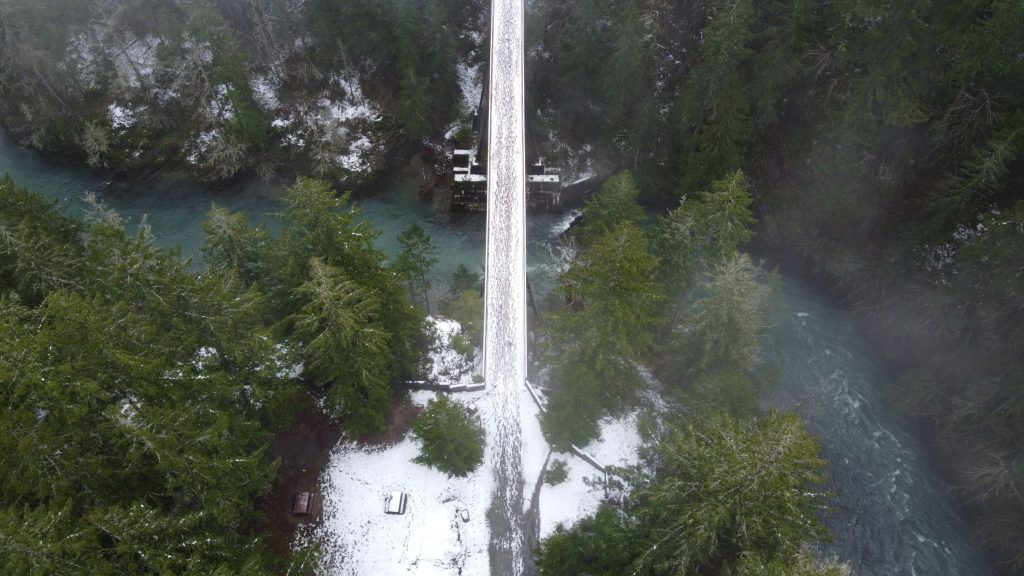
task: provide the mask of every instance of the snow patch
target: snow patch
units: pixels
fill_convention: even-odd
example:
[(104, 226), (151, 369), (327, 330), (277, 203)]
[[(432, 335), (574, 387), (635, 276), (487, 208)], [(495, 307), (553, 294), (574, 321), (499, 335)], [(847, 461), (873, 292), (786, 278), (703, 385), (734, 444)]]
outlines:
[(119, 130), (124, 130), (132, 127), (137, 121), (135, 111), (120, 105), (115, 102), (108, 106), (108, 117), (113, 128)]
[[(579, 520), (596, 512), (605, 498), (605, 491), (600, 483), (605, 476), (583, 459), (571, 454), (558, 454), (556, 458), (567, 461), (567, 481), (554, 486), (543, 484), (540, 496), (540, 537), (544, 538), (553, 533), (558, 525), (572, 526)], [(639, 453), (642, 443), (638, 427), (639, 410), (623, 416), (603, 419), (599, 422), (601, 437), (582, 449), (604, 465), (624, 467), (636, 464), (640, 461)]]
[(371, 141), (364, 135), (360, 135), (357, 140), (349, 144), (349, 149), (348, 153), (341, 155), (336, 158), (336, 162), (343, 168), (352, 172), (359, 172), (371, 168), (367, 159), (373, 148)]
[[(428, 316), (427, 321), (431, 326), (434, 339), (428, 354), (428, 362), (429, 370), (426, 377), (429, 382), (441, 385), (468, 385), (473, 383), (473, 377), (477, 365), (452, 347), (452, 340), (461, 333), (461, 325), (458, 321), (438, 317)], [(478, 350), (474, 357), (479, 357)]]
[(379, 111), (364, 95), (360, 87), (357, 76), (349, 72), (331, 74), (330, 81), (343, 94), (340, 98), (335, 94), (327, 93), (310, 104), (298, 104), (293, 107), (292, 114), (284, 115), (272, 121), (272, 126), (282, 131), (282, 146), (300, 148), (313, 147), (315, 159), (351, 173), (361, 173), (370, 171), (375, 167), (382, 153), (379, 145), (375, 144), (372, 135), (375, 125), (381, 118)]
[(470, 66), (465, 62), (459, 61), (457, 64), (457, 73), (459, 80), (459, 85), (463, 98), (463, 108), (468, 112), (474, 112), (478, 106), (482, 93), (482, 83), (480, 77), (480, 68), (479, 64)]
[(209, 131), (203, 131), (198, 135), (194, 146), (187, 158), (188, 162), (196, 167), (201, 162), (200, 157), (222, 136), (216, 129)]
[(282, 82), (280, 75), (258, 75), (252, 78), (250, 82), (253, 94), (253, 99), (259, 106), (265, 110), (273, 110), (280, 107), (280, 102), (277, 94), (280, 89)]
[[(391, 448), (366, 447), (344, 440), (334, 449), (321, 480), (324, 497), (323, 523), (312, 534), (299, 534), (297, 546), (313, 540), (322, 547), (321, 571), (336, 576), (376, 575), (382, 576), (484, 574), (489, 572), (489, 530), (486, 519), (494, 482), (491, 469), (486, 462), (465, 478), (451, 477), (434, 469), (412, 462), (419, 454), (419, 442), (409, 435)], [(454, 384), (471, 377), (465, 366), (466, 360), (450, 346), (451, 340), (462, 329), (457, 321), (431, 317), (435, 341), (430, 350), (430, 378), (437, 383)], [(384, 515), (385, 496), (394, 490), (410, 495), (405, 515)], [(410, 397), (415, 404), (424, 406), (438, 394), (431, 391), (413, 391)], [(487, 435), (492, 421), (486, 403), (481, 402), (477, 412)], [(457, 402), (477, 404), (486, 391), (453, 396)], [(463, 509), (467, 511), (470, 520), (464, 522), (459, 515)]]
[(235, 111), (233, 103), (229, 95), (232, 88), (231, 84), (225, 83), (215, 86), (215, 93), (210, 101), (209, 108), (211, 118), (220, 119), (226, 121), (233, 119), (235, 115)]
[(120, 82), (130, 88), (140, 88), (145, 85), (152, 84), (154, 79), (154, 73), (158, 64), (157, 51), (160, 40), (152, 35), (141, 38), (131, 39), (122, 51), (115, 50), (114, 63)]
[[(444, 473), (411, 462), (419, 453), (418, 443), (409, 437), (394, 446), (384, 449), (366, 449), (345, 441), (335, 449), (323, 478), (323, 525), (312, 537), (322, 545), (321, 569), (325, 573), (337, 576), (373, 574), (379, 576), (483, 574), (489, 573), (489, 532), (485, 515), (490, 502), (492, 480), (489, 467), (484, 465), (465, 478), (448, 478)], [(409, 494), (408, 508), (404, 515), (384, 515), (385, 497), (392, 490)], [(463, 508), (468, 511), (470, 520), (464, 523), (458, 515)]]
[(95, 88), (99, 86), (100, 73), (99, 62), (103, 59), (97, 55), (93, 45), (85, 33), (81, 33), (72, 37), (69, 43), (70, 47), (69, 55), (77, 72), (77, 76), (90, 88)]
[(304, 362), (300, 360), (295, 360), (296, 356), (292, 350), (284, 344), (280, 343), (274, 345), (275, 351), (273, 359), (274, 365), (276, 369), (276, 375), (281, 378), (295, 379), (300, 377), (304, 371)]

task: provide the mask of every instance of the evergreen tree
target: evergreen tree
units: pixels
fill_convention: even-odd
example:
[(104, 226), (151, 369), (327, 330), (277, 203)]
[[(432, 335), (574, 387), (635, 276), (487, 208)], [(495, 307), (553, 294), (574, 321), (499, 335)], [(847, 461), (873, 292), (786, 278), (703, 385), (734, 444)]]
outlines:
[(622, 5), (615, 29), (615, 45), (607, 65), (602, 67), (603, 95), (609, 110), (624, 114), (633, 107), (634, 102), (638, 95), (638, 87), (642, 86), (645, 78), (644, 61), (646, 49), (644, 40), (645, 32), (637, 2), (627, 2)]
[(409, 226), (399, 235), (398, 240), (401, 247), (401, 251), (396, 260), (394, 267), (405, 279), (409, 286), (410, 298), (415, 299), (418, 293), (422, 298), (428, 314), (430, 313), (429, 291), (431, 287), (430, 275), (433, 265), (437, 263), (437, 250), (427, 233), (416, 222)]
[(703, 374), (696, 380), (692, 396), (693, 412), (697, 414), (711, 413), (723, 410), (736, 420), (743, 421), (753, 419), (757, 414), (757, 390), (749, 378), (741, 372), (730, 371), (711, 374)]
[(607, 180), (598, 192), (588, 199), (584, 206), (580, 222), (573, 228), (573, 234), (579, 241), (582, 246), (586, 247), (620, 223), (628, 222), (636, 226), (641, 226), (646, 218), (642, 208), (638, 203), (639, 188), (630, 172), (626, 171), (615, 175)]
[(389, 358), (388, 333), (381, 321), (380, 303), (372, 292), (343, 277), (342, 272), (327, 265), (319, 258), (310, 260), (310, 279), (297, 289), (307, 303), (294, 320), (296, 337), (304, 344), (307, 368), (320, 383), (331, 383), (328, 399), (334, 414), (341, 418), (343, 426), (355, 436), (382, 432), (386, 426), (386, 416), (390, 406), (390, 378), (393, 373), (393, 361)]
[(474, 423), (464, 408), (458, 404), (451, 402), (447, 395), (442, 395), (430, 400), (426, 409), (413, 423), (412, 431), (422, 442), (421, 454), (416, 458), (416, 462), (434, 467), (452, 476), (465, 476), (478, 467), (483, 460), (483, 437), (478, 425)]
[(567, 576), (571, 575), (618, 576), (625, 574), (643, 575), (649, 572), (637, 572), (633, 567), (634, 561), (643, 550), (644, 528), (629, 519), (623, 518), (617, 510), (603, 505), (594, 515), (583, 518), (571, 527), (559, 525), (551, 535), (544, 539), (538, 553), (537, 566), (541, 576)]
[(583, 573), (595, 574), (692, 575), (745, 574), (784, 575), (795, 574), (843, 576), (847, 568), (814, 561), (804, 547), (829, 537), (819, 515), (827, 509), (827, 495), (823, 490), (826, 462), (820, 459), (820, 447), (796, 415), (772, 415), (758, 421), (740, 422), (724, 416), (701, 419), (670, 429), (651, 456), (654, 475), (627, 473), (627, 477), (638, 485), (622, 513), (606, 507), (570, 528), (560, 527), (541, 543), (537, 564), (543, 576), (565, 576)]
[(697, 274), (719, 262), (734, 257), (740, 245), (749, 241), (753, 236), (752, 226), (755, 222), (751, 209), (753, 201), (744, 175), (740, 170), (723, 179), (713, 182), (709, 190), (701, 193), (694, 199), (684, 198), (678, 207), (660, 218), (652, 234), (653, 251), (660, 259), (659, 275), (668, 293), (682, 293), (696, 278)]
[(83, 251), (77, 239), (81, 231), (79, 224), (59, 212), (55, 204), (16, 185), (8, 175), (0, 180), (0, 291), (14, 290), (25, 302), (36, 304), (52, 290), (74, 288), (82, 272)]
[(767, 314), (773, 291), (772, 287), (763, 283), (763, 273), (755, 267), (747, 255), (737, 254), (717, 265), (701, 285), (697, 296), (688, 304), (674, 329), (672, 348), (680, 352), (669, 362), (676, 377), (688, 373), (723, 370), (745, 372), (752, 368), (759, 345), (759, 335), (767, 325)]
[(336, 270), (357, 287), (374, 292), (379, 308), (379, 318), (387, 345), (390, 370), (387, 381), (399, 374), (407, 374), (414, 371), (420, 357), (417, 344), (423, 333), (422, 316), (409, 302), (399, 276), (385, 265), (386, 256), (374, 247), (373, 241), (379, 234), (370, 223), (360, 219), (360, 210), (349, 205), (349, 195), (336, 196), (333, 189), (325, 182), (300, 178), (285, 197), (280, 238), (266, 254), (264, 268), (272, 272), (266, 287), (272, 316), (283, 333), (290, 333), (292, 322), (307, 303), (310, 292), (298, 288), (312, 279), (311, 258), (317, 258), (325, 265)]
[(688, 74), (679, 107), (681, 112), (681, 127), (685, 135), (682, 163), (682, 193), (697, 190), (714, 180), (724, 177), (729, 171), (743, 165), (744, 153), (751, 134), (750, 99), (741, 75), (741, 66), (751, 53), (749, 46), (751, 40), (755, 16), (753, 0), (717, 0), (711, 10), (708, 24), (701, 33), (700, 60)]
[[(632, 222), (625, 220), (603, 233), (562, 276), (559, 291), (567, 306), (552, 317), (551, 329), (557, 374), (564, 375), (552, 397), (553, 407), (588, 395), (587, 406), (600, 405), (616, 411), (631, 402), (642, 383), (636, 365), (652, 342), (653, 330), (659, 324), (658, 309), (662, 299), (660, 288), (655, 279), (657, 260), (648, 252), (646, 238)], [(554, 432), (560, 426), (575, 426), (582, 432), (571, 434), (571, 441), (582, 445), (592, 437), (594, 410), (587, 410), (575, 425), (562, 418), (553, 410), (545, 417), (549, 438), (565, 437)], [(566, 440), (556, 440), (556, 445), (565, 447)]]
[[(26, 303), (8, 287), (0, 302), (0, 402), (7, 415), (0, 423), (0, 500), (12, 504), (0, 511), (0, 551), (11, 574), (236, 573), (269, 575), (273, 562), (250, 528), (258, 519), (253, 500), (268, 491), (277, 467), (267, 456), (269, 433), (264, 423), (278, 423), (279, 410), (295, 391), (290, 383), (278, 377), (274, 349), (261, 325), (259, 296), (242, 288), (233, 276), (212, 271), (196, 277), (188, 261), (153, 246), (145, 226), (134, 236), (126, 233), (115, 214), (96, 203), (87, 234), (66, 235), (60, 253), (76, 255), (74, 266), (63, 271), (72, 282), (47, 289), (44, 300)], [(22, 223), (54, 217), (50, 205), (15, 189), (0, 187), (0, 204), (22, 195)], [(65, 224), (57, 217), (48, 228), (59, 231)], [(15, 287), (24, 268), (12, 268)]]
[(480, 274), (470, 271), (465, 265), (460, 263), (453, 274), (452, 279), (452, 285), (450, 291), (451, 296), (456, 297), (468, 290), (476, 290), (479, 292), (482, 286), (482, 279)]
[(484, 304), (482, 295), (476, 289), (469, 289), (461, 293), (458, 298), (449, 303), (446, 313), (461, 324), (462, 332), (474, 346), (482, 346), (484, 311)]
[(661, 528), (638, 561), (639, 565), (667, 567), (674, 573), (741, 567), (752, 560), (772, 561), (795, 558), (804, 543), (824, 539), (828, 533), (817, 517), (826, 508), (827, 496), (821, 489), (825, 479), (825, 461), (820, 459), (818, 442), (807, 433), (801, 420), (795, 415), (772, 415), (753, 424), (742, 424), (728, 418), (711, 419), (687, 425), (673, 432), (662, 450), (663, 463), (659, 473), (659, 481), (636, 494), (645, 504), (639, 515), (644, 523)]
[(205, 263), (213, 269), (234, 272), (249, 287), (267, 275), (262, 268), (263, 253), (269, 249), (270, 235), (264, 228), (254, 228), (249, 225), (247, 216), (240, 212), (234, 213), (214, 203), (211, 208), (204, 223), (205, 241), (202, 249)]

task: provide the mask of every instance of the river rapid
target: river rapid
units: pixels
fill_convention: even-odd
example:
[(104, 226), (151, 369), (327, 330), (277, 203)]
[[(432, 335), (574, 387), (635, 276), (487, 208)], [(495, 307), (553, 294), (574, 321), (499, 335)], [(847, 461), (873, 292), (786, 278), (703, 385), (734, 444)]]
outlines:
[[(986, 576), (990, 573), (954, 509), (942, 483), (909, 431), (910, 427), (887, 409), (883, 393), (889, 377), (873, 357), (848, 314), (808, 287), (790, 279), (784, 283), (781, 304), (765, 342), (763, 357), (779, 369), (779, 385), (765, 394), (766, 404), (799, 412), (819, 436), (830, 465), (830, 487), (835, 493), (832, 512), (825, 518), (835, 537), (823, 552), (851, 563), (857, 574), (865, 576)], [(135, 227), (145, 218), (158, 245), (181, 247), (182, 255), (198, 262), (203, 239), (202, 223), (212, 201), (247, 213), (252, 221), (273, 224), (267, 215), (277, 210), (281, 186), (253, 182), (241, 184), (232, 193), (214, 193), (183, 177), (166, 176), (135, 186), (114, 185), (80, 168), (46, 162), (37, 153), (17, 147), (0, 136), (0, 173), (9, 173), (18, 184), (56, 200), (73, 216), (81, 216), (83, 193), (91, 190), (123, 216), (129, 227)], [(431, 235), (438, 250), (435, 286), (442, 287), (460, 262), (482, 273), (484, 253), (484, 215), (456, 215), (446, 224), (433, 221), (429, 208), (416, 196), (417, 174), (388, 187), (384, 194), (356, 202), (381, 233), (376, 246), (391, 255), (398, 251), (397, 235), (412, 222), (419, 222)], [(529, 215), (527, 227), (528, 275), (536, 295), (549, 289), (559, 270), (558, 237), (570, 220), (564, 215)]]

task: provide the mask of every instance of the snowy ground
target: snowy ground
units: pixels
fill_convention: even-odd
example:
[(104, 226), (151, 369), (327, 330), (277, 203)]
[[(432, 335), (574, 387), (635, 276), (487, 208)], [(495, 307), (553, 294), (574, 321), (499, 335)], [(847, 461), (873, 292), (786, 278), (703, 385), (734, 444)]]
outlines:
[[(419, 442), (409, 435), (393, 446), (365, 448), (343, 439), (335, 448), (321, 479), (324, 517), (313, 533), (299, 535), (297, 545), (313, 540), (322, 546), (322, 572), (335, 576), (477, 575), (490, 573), (489, 547), (491, 535), (486, 516), (495, 486), (494, 469), (486, 462), (466, 478), (449, 477), (434, 469), (412, 462), (419, 453)], [(556, 486), (544, 484), (540, 491), (540, 537), (550, 534), (558, 524), (572, 525), (581, 518), (596, 511), (604, 495), (602, 488), (589, 486), (588, 481), (603, 476), (584, 460), (571, 454), (551, 454), (552, 459), (566, 460), (569, 474), (566, 481)], [(542, 435), (538, 417), (539, 411), (525, 387), (519, 391), (519, 420), (522, 432), (523, 504), (525, 513), (551, 450)], [(601, 438), (584, 449), (604, 465), (628, 465), (636, 462), (640, 444), (636, 412), (601, 422)], [(450, 340), (462, 329), (456, 321), (431, 318), (437, 339), (432, 347), (430, 379), (443, 384), (464, 384), (472, 381), (473, 365), (450, 347)], [(475, 406), (487, 439), (496, 434), (497, 421), (488, 391), (451, 394), (459, 403)], [(408, 512), (401, 516), (384, 514), (385, 496), (394, 490), (409, 494)], [(438, 392), (420, 391), (411, 393), (414, 404), (425, 406)], [(469, 521), (465, 522), (459, 517), (462, 509), (468, 510)]]
[[(389, 449), (367, 451), (345, 441), (336, 447), (323, 479), (324, 507), (323, 523), (316, 536), (323, 549), (323, 570), (332, 575), (374, 575), (378, 576), (484, 574), (488, 572), (488, 549), (489, 535), (484, 514), (489, 503), (492, 482), (489, 468), (485, 466), (466, 478), (450, 478), (438, 471), (412, 462), (419, 452), (418, 442), (408, 437)], [(385, 496), (393, 490), (409, 494), (407, 513), (401, 516), (384, 514)], [(425, 403), (434, 392), (416, 393), (418, 403)], [(458, 515), (461, 509), (469, 510), (469, 521), (464, 523)]]
[[(559, 524), (569, 527), (582, 518), (596, 512), (605, 495), (602, 485), (593, 486), (593, 480), (603, 480), (603, 474), (583, 459), (573, 454), (554, 453), (551, 459), (566, 461), (568, 474), (566, 481), (555, 486), (543, 484), (540, 494), (540, 537), (544, 538), (552, 533)], [(638, 452), (641, 446), (641, 441), (637, 426), (639, 412), (633, 412), (620, 417), (603, 419), (600, 424), (601, 437), (582, 449), (605, 466), (628, 466), (638, 463)]]
[[(324, 573), (339, 576), (369, 575), (378, 576), (488, 574), (490, 570), (488, 548), (491, 536), (486, 517), (494, 486), (493, 469), (486, 462), (467, 478), (455, 478), (413, 462), (419, 451), (419, 442), (409, 435), (394, 446), (368, 449), (344, 440), (336, 446), (321, 480), (324, 510), (323, 521), (313, 534), (301, 535), (299, 544), (311, 538), (322, 545)], [(529, 499), (549, 450), (541, 433), (536, 409), (524, 387), (520, 404), (523, 435), (524, 468), (531, 476), (522, 489)], [(431, 377), (442, 383), (456, 384), (470, 382), (473, 374), (463, 371), (464, 360), (447, 344), (460, 328), (456, 321), (433, 319), (438, 341), (430, 352), (433, 362)], [(486, 438), (494, 437), (496, 424), (488, 390), (480, 392), (452, 394), (452, 398), (466, 405), (475, 404)], [(384, 514), (385, 497), (391, 490), (409, 493), (408, 511), (402, 516)], [(413, 402), (422, 406), (439, 393), (421, 391), (412, 393)], [(462, 522), (459, 513), (463, 508), (469, 512), (469, 522)]]

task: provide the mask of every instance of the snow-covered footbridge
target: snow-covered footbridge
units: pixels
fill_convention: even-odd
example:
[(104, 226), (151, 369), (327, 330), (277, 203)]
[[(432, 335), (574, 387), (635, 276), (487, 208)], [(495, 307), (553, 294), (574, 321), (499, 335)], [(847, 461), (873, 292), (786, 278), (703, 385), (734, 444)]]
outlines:
[(487, 439), (485, 464), (493, 468), (495, 483), (492, 503), (488, 515), (491, 532), (490, 553), (491, 573), (516, 576), (522, 573), (524, 540), (522, 439), (520, 417), (521, 392), (526, 378), (527, 357), (526, 294), (526, 174), (524, 104), (524, 5), (522, 0), (492, 0), (489, 76), (488, 168), (485, 287), (484, 374), (497, 434)]

